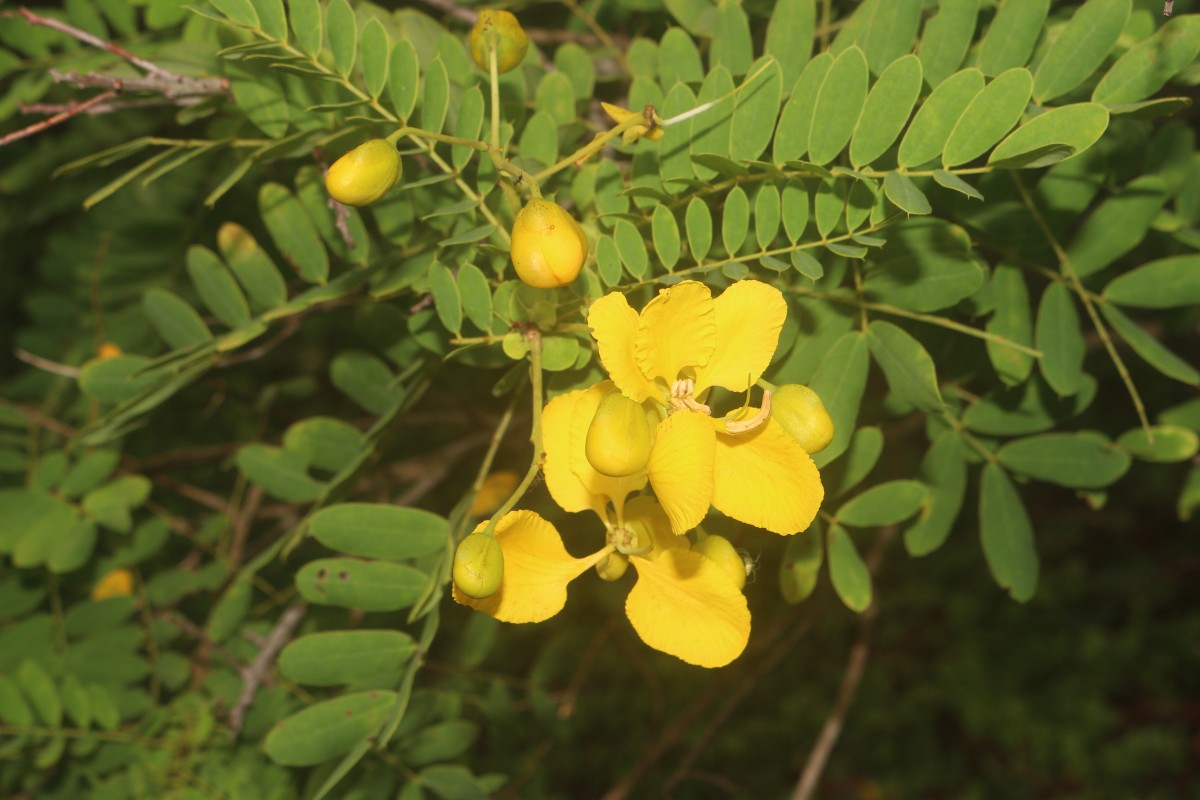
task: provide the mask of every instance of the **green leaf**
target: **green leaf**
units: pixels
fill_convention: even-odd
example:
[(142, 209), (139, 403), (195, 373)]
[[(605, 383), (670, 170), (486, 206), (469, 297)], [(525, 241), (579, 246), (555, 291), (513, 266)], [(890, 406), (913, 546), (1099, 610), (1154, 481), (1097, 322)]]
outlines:
[(148, 320), (165, 343), (175, 351), (204, 343), (212, 339), (212, 335), (195, 309), (173, 293), (162, 289), (149, 289), (143, 297), (143, 310)]
[(272, 238), (282, 255), (306, 282), (323, 284), (328, 280), (329, 264), (327, 253), (311, 219), (300, 203), (287, 188), (277, 183), (266, 183), (259, 191), (259, 211)]
[[(816, 0), (779, 0), (774, 5), (767, 28), (764, 52), (778, 61), (781, 66), (783, 85), (792, 87), (811, 55), (816, 18)], [(684, 78), (684, 80), (698, 80), (698, 78)]]
[[(472, 776), (469, 769), (460, 765), (443, 764), (430, 766), (419, 772), (420, 785), (426, 787), (442, 800), (484, 800), (491, 795), (493, 787), (486, 787), (483, 783), (483, 779), (477, 779)], [(413, 800), (413, 798), (404, 797), (397, 800)]]
[(736, 160), (753, 160), (759, 158), (771, 141), (779, 113), (783, 86), (782, 71), (777, 61), (765, 62), (761, 59), (753, 65), (752, 72), (756, 72), (766, 63), (765, 70), (735, 96), (735, 108), (732, 121), (730, 155)]
[(549, 372), (564, 371), (574, 367), (579, 357), (580, 346), (579, 340), (571, 336), (546, 336), (543, 340), (543, 368)]
[(325, 488), (324, 484), (313, 479), (308, 475), (306, 459), (298, 453), (262, 444), (248, 444), (239, 449), (236, 459), (238, 468), (247, 479), (260, 486), (270, 495), (289, 502), (309, 502), (316, 499)]
[(286, 17), (284, 9), (283, 0), (251, 0), (256, 11), (260, 24), (261, 29), (271, 38), (281, 41), (286, 42), (288, 38), (288, 30)]
[(570, 125), (577, 120), (575, 91), (570, 78), (561, 71), (547, 72), (538, 83), (535, 102), (535, 111), (548, 113), (558, 126)]
[(1026, 65), (1043, 30), (1050, 6), (1050, 0), (1005, 0), (999, 8), (981, 44), (977, 66), (989, 77), (998, 75), (1009, 69)]
[(963, 416), (963, 422), (970, 430), (988, 435), (1011, 436), (1041, 432), (1051, 429), (1058, 423), (1080, 413), (1090, 405), (1095, 396), (1097, 385), (1094, 379), (1084, 373), (1080, 391), (1067, 399), (1059, 397), (1046, 385), (1035, 379), (1012, 389), (1001, 389), (971, 405)]
[(397, 611), (409, 607), (420, 598), (429, 579), (420, 571), (405, 565), (379, 561), (365, 561), (348, 558), (327, 558), (310, 562), (300, 569), (295, 578), (296, 587), (301, 596), (310, 602), (365, 611)]
[(750, 207), (749, 200), (744, 190), (739, 186), (735, 186), (726, 197), (722, 219), (722, 242), (728, 256), (734, 256), (744, 243), (749, 230), (750, 218)]
[[(554, 59), (557, 69), (561, 71), (570, 79), (573, 86), (575, 98), (590, 98), (594, 95), (595, 69), (591, 55), (584, 48), (573, 42), (568, 42), (555, 49)], [(702, 78), (702, 73), (696, 77), (697, 82)]]
[(1130, 457), (1117, 448), (1091, 435), (1066, 433), (1048, 433), (1011, 442), (996, 452), (1000, 463), (1009, 469), (1036, 479), (1075, 489), (1097, 489), (1110, 485), (1124, 475), (1130, 465)]
[(1032, 525), (1020, 497), (1008, 476), (1001, 467), (994, 463), (984, 465), (980, 494), (980, 533), (985, 557), (993, 576), (998, 584), (1009, 591), (1010, 596), (1019, 602), (1026, 602), (1033, 597), (1038, 582), (1039, 562), (1034, 542)]
[(1099, 67), (1116, 43), (1129, 18), (1130, 0), (1089, 0), (1073, 12), (1068, 22), (1044, 56), (1033, 79), (1033, 98), (1040, 103), (1053, 100), (1078, 86)]
[(1145, 308), (1171, 308), (1200, 304), (1200, 255), (1186, 255), (1161, 259), (1147, 263), (1116, 278), (1107, 285), (1103, 293), (1106, 300), (1117, 304)]
[(486, 277), (480, 269), (472, 264), (467, 264), (459, 268), (457, 279), (457, 285), (461, 298), (463, 308), (472, 324), (484, 333), (490, 333), (492, 321), (492, 300), (491, 293)]
[(68, 573), (87, 565), (93, 554), (97, 538), (96, 525), (89, 520), (79, 519), (71, 526), (61, 531), (54, 541), (54, 547), (46, 561), (47, 569), (57, 574)]
[(809, 148), (809, 140), (813, 124), (815, 104), (822, 85), (834, 62), (834, 57), (827, 51), (810, 60), (792, 88), (788, 102), (784, 106), (778, 123), (773, 150), (773, 159), (778, 165), (803, 157)]
[(1123, 448), (1139, 460), (1161, 463), (1176, 463), (1192, 460), (1200, 449), (1200, 438), (1195, 431), (1172, 425), (1157, 425), (1150, 428), (1149, 432), (1141, 428), (1130, 429), (1118, 439), (1117, 446)]
[[(469, 140), (478, 140), (481, 132), (485, 113), (485, 106), (482, 91), (476, 86), (467, 90), (462, 97), (455, 126), (454, 136)], [(451, 145), (451, 163), (460, 171), (469, 161), (472, 155), (479, 151), (464, 145)]]
[(335, 357), (330, 367), (330, 376), (334, 385), (363, 408), (373, 414), (382, 414), (390, 407), (393, 397), (393, 375), (384, 362), (376, 356), (357, 351), (346, 351)]
[(926, 498), (927, 490), (924, 485), (914, 480), (893, 480), (872, 487), (843, 504), (834, 514), (840, 523), (854, 527), (875, 527), (899, 523), (918, 512)]
[(455, 277), (448, 267), (437, 262), (430, 265), (429, 274), (430, 289), (434, 299), (439, 319), (448, 331), (458, 334), (461, 330), (463, 314), (460, 294)]
[(814, 455), (814, 461), (818, 467), (823, 467), (841, 455), (847, 447), (854, 429), (866, 384), (869, 368), (867, 336), (855, 331), (846, 333), (836, 340), (828, 350), (813, 375), (808, 385), (821, 399), (833, 421), (835, 434), (831, 442), (825, 449)]
[(186, 263), (189, 276), (199, 295), (209, 310), (230, 328), (237, 329), (250, 323), (250, 311), (246, 299), (230, 271), (216, 254), (202, 246), (194, 245), (187, 250)]
[(213, 6), (233, 22), (249, 27), (259, 27), (259, 19), (254, 7), (250, 0), (210, 0)]
[(966, 462), (961, 441), (952, 429), (940, 433), (924, 456), (918, 476), (929, 488), (925, 503), (917, 519), (905, 530), (905, 546), (912, 556), (921, 556), (933, 552), (945, 542), (961, 510), (967, 485)]
[(945, 407), (939, 390), (934, 360), (921, 344), (904, 330), (891, 323), (876, 320), (869, 324), (867, 338), (872, 355), (883, 371), (889, 386), (896, 395), (920, 409), (929, 413), (941, 413)]
[(1127, 344), (1145, 361), (1163, 374), (1189, 385), (1200, 385), (1200, 374), (1195, 367), (1168, 349), (1156, 338), (1112, 304), (1102, 303), (1099, 308), (1105, 318)]
[(518, 144), (518, 150), (523, 157), (531, 159), (547, 166), (555, 163), (558, 158), (558, 124), (548, 112), (537, 112), (530, 117), (521, 133)]
[(809, 135), (808, 148), (809, 158), (818, 165), (828, 164), (849, 144), (865, 102), (868, 84), (868, 66), (863, 51), (856, 47), (851, 47), (836, 58), (821, 84), (812, 118), (820, 121), (820, 125), (813, 125)]
[[(433, 762), (459, 758), (466, 752), (479, 734), (479, 726), (474, 723), (462, 720), (451, 720), (432, 725), (423, 729), (398, 747), (400, 756), (406, 764), (423, 765)], [(451, 800), (456, 800), (463, 795), (453, 794)], [(465, 768), (459, 768), (466, 772)]]
[(744, 75), (749, 71), (753, 56), (753, 47), (749, 19), (739, 3), (723, 2), (718, 4), (716, 26), (710, 49), (710, 69), (720, 66), (726, 67), (732, 75)]
[(374, 733), (396, 701), (398, 696), (392, 691), (375, 690), (345, 695), (311, 705), (292, 715), (276, 725), (267, 736), (263, 744), (265, 752), (274, 762), (287, 766), (313, 766), (336, 758), (345, 754)]
[(474, 243), (485, 239), (492, 235), (496, 230), (495, 225), (488, 223), (477, 227), (468, 229), (448, 238), (441, 240), (438, 244), (439, 247), (446, 247), (457, 246)]
[(864, 51), (872, 73), (878, 75), (889, 64), (910, 51), (920, 23), (921, 13), (921, 0), (864, 0), (835, 39), (831, 51), (836, 55), (852, 45), (858, 45)]
[(315, 686), (335, 686), (396, 673), (416, 654), (417, 646), (412, 637), (398, 631), (388, 630), (355, 630), (351, 631), (332, 631), (309, 634), (290, 642), (279, 655), (278, 667), (285, 676), (300, 683)]
[(654, 247), (659, 259), (668, 272), (672, 270), (679, 259), (681, 251), (681, 239), (679, 229), (673, 213), (667, 206), (659, 204), (655, 208), (652, 218), (652, 235)]
[(948, 168), (969, 162), (982, 155), (1003, 138), (1019, 121), (1030, 99), (1033, 83), (1031, 74), (1025, 68), (1014, 68), (1000, 75), (976, 95), (956, 123), (947, 140), (942, 155), (943, 166)]
[(684, 82), (702, 83), (705, 72), (701, 63), (699, 51), (694, 41), (683, 28), (671, 27), (664, 34), (659, 44), (658, 53), (658, 70), (661, 86), (670, 91), (677, 83)]
[(877, 463), (882, 452), (884, 441), (881, 429), (874, 426), (864, 426), (854, 432), (844, 457), (822, 471), (822, 480), (826, 488), (826, 498), (837, 497), (854, 488), (865, 479)]
[(873, 266), (865, 275), (865, 289), (870, 299), (921, 312), (931, 312), (950, 306), (976, 293), (985, 284), (985, 273), (972, 257), (970, 238), (963, 229), (938, 219), (913, 219), (892, 229), (887, 243)]
[(932, 176), (935, 182), (945, 188), (953, 190), (965, 195), (973, 199), (983, 201), (984, 197), (980, 192), (953, 173), (938, 169), (934, 171)]
[(436, 552), (445, 547), (450, 533), (448, 522), (442, 517), (424, 510), (379, 504), (361, 503), (343, 503), (322, 509), (310, 521), (310, 531), (317, 540), (331, 549), (350, 555), (389, 561), (401, 561)]
[(604, 235), (599, 237), (596, 247), (596, 257), (598, 272), (601, 279), (606, 286), (617, 286), (622, 280), (622, 269), (619, 255), (614, 241), (611, 236)]
[(134, 397), (162, 379), (162, 373), (149, 371), (145, 368), (151, 363), (150, 359), (140, 356), (121, 356), (113, 358), (89, 361), (81, 371), (79, 380), (80, 388), (87, 396), (109, 403), (122, 403)]
[(379, 19), (371, 18), (364, 27), (360, 36), (361, 46), (361, 63), (365, 85), (372, 98), (378, 98), (383, 91), (389, 76), (389, 57), (390, 41), (386, 31)]
[(450, 88), (447, 70), (441, 59), (437, 58), (426, 68), (420, 117), (421, 125), (424, 129), (438, 132), (442, 130), (448, 112), (450, 97)]
[(786, 235), (790, 242), (794, 244), (801, 238), (808, 223), (810, 212), (810, 201), (809, 194), (803, 183), (797, 180), (792, 180), (785, 185), (781, 194), (781, 214)]
[[(728, 157), (731, 145), (731, 120), (735, 101), (733, 97), (728, 97), (693, 119), (693, 133), (690, 143), (690, 152), (693, 156), (699, 154), (711, 154)], [(715, 101), (729, 94), (735, 87), (732, 76), (724, 66), (717, 66), (708, 73), (701, 87), (697, 100), (699, 104)], [(711, 180), (717, 173), (709, 167), (696, 164), (694, 168), (696, 176), (702, 180)]]
[(55, 539), (63, 532), (72, 528), (80, 519), (78, 512), (72, 507), (58, 499), (42, 491), (17, 489), (0, 490), (0, 511), (4, 512), (0, 517), (0, 552), (12, 553), (14, 565), (21, 568), (42, 565), (52, 552)]
[(320, 53), (323, 35), (323, 24), (319, 0), (288, 0), (288, 7), (292, 30), (301, 49), (309, 55), (315, 56)]
[(31, 726), (34, 722), (33, 714), (16, 682), (6, 675), (0, 673), (0, 719), (10, 725), (21, 727)]
[(225, 260), (245, 290), (253, 307), (259, 310), (271, 310), (281, 305), (287, 300), (285, 283), (277, 268), (266, 253), (246, 229), (235, 223), (224, 223), (218, 231), (218, 245)]
[(626, 219), (620, 219), (614, 227), (614, 239), (619, 256), (627, 271), (635, 278), (641, 279), (646, 275), (649, 265), (649, 261), (645, 241), (634, 225)]
[[(986, 327), (988, 332), (1022, 345), (1031, 346), (1033, 338), (1033, 325), (1028, 291), (1022, 272), (1019, 268), (1002, 262), (993, 271), (991, 284), (996, 308)], [(986, 341), (986, 347), (989, 359), (1002, 381), (1009, 385), (1015, 385), (1027, 380), (1033, 368), (1033, 356), (992, 341)]]
[(361, 432), (352, 425), (339, 419), (330, 417), (312, 417), (292, 424), (285, 432), (282, 443), (285, 449), (299, 454), (304, 457), (309, 465), (333, 473), (338, 472), (353, 462), (363, 450), (364, 438)]
[(253, 585), (249, 579), (238, 578), (231, 583), (214, 606), (206, 622), (205, 629), (208, 638), (220, 644), (234, 634), (246, 619), (253, 597)]
[(420, 73), (418, 56), (412, 44), (406, 39), (401, 39), (392, 50), (389, 61), (389, 73), (388, 86), (390, 99), (397, 114), (402, 120), (409, 120), (417, 101)]
[(931, 86), (937, 86), (961, 65), (973, 40), (979, 8), (979, 0), (959, 0), (955, 2), (939, 3), (937, 13), (925, 24), (918, 53), (926, 81)]
[(780, 568), (779, 580), (781, 593), (786, 602), (793, 604), (801, 602), (812, 594), (818, 582), (820, 569), (824, 559), (823, 533), (820, 528), (820, 522), (815, 520), (812, 526), (805, 532), (789, 537)]
[(755, 237), (761, 251), (767, 250), (777, 235), (781, 216), (781, 199), (779, 191), (773, 184), (767, 184), (760, 188), (755, 199), (754, 216)]
[(1076, 273), (1082, 278), (1106, 267), (1141, 243), (1166, 199), (1161, 177), (1154, 175), (1143, 175), (1127, 184), (1119, 194), (1107, 200), (1089, 216), (1070, 243), (1067, 252)]
[(1157, 92), (1174, 76), (1193, 62), (1200, 51), (1200, 16), (1184, 14), (1170, 19), (1163, 27), (1128, 50), (1114, 63), (1093, 91), (1092, 100), (1110, 106), (1134, 103), (1150, 97)]
[[(693, 127), (693, 120), (689, 119), (671, 125), (666, 128), (657, 153), (660, 174), (664, 181), (693, 179), (694, 173), (690, 151)], [(665, 99), (660, 115), (666, 119), (685, 112), (696, 106), (696, 96), (686, 84), (678, 83), (671, 88)]]
[(922, 63), (916, 56), (908, 55), (896, 60), (884, 70), (868, 95), (850, 145), (849, 155), (851, 163), (857, 167), (869, 164), (882, 156), (896, 141), (909, 119), (922, 87)]
[(899, 172), (888, 172), (884, 179), (883, 186), (887, 198), (901, 210), (912, 215), (926, 215), (932, 213), (932, 208), (926, 196), (913, 182), (907, 175)]
[(852, 610), (861, 613), (870, 606), (872, 597), (871, 576), (847, 531), (839, 525), (834, 524), (829, 528), (828, 556), (831, 579), (836, 593), (845, 605)]
[(688, 204), (685, 217), (685, 223), (690, 251), (694, 260), (698, 263), (702, 262), (709, 251), (712, 241), (712, 219), (710, 209), (700, 198), (693, 198)]
[(1109, 120), (1108, 112), (1103, 106), (1093, 103), (1079, 103), (1052, 109), (1034, 118), (1006, 137), (990, 154), (988, 162), (994, 164), (1021, 159), (1028, 154), (1043, 150), (1047, 155), (1035, 160), (1025, 159), (1022, 166), (1026, 168), (1047, 166), (1083, 152), (1096, 143), (1107, 129)]
[(68, 471), (59, 487), (59, 492), (64, 496), (70, 498), (77, 497), (101, 484), (112, 472), (118, 464), (120, 456), (118, 451), (97, 449), (85, 453)]
[(348, 76), (354, 67), (358, 38), (356, 16), (347, 0), (330, 0), (326, 13), (325, 24), (329, 43), (333, 56), (334, 65), (338, 73), (344, 77)]
[(938, 85), (918, 110), (900, 144), (897, 159), (901, 167), (918, 167), (938, 157), (942, 152), (957, 122), (975, 98), (984, 88), (983, 74), (977, 69), (967, 69), (954, 74)]
[(1076, 394), (1083, 385), (1083, 362), (1086, 351), (1086, 346), (1080, 326), (1080, 319), (1070, 292), (1064, 284), (1052, 281), (1044, 292), (1039, 305), (1036, 328), (1036, 347), (1044, 354), (1039, 361), (1039, 368), (1047, 383), (1059, 394), (1065, 396)]
[(62, 722), (63, 711), (61, 698), (53, 681), (39, 665), (31, 659), (25, 659), (17, 669), (15, 675), (16, 681), (25, 694), (41, 722), (52, 727), (58, 727)]

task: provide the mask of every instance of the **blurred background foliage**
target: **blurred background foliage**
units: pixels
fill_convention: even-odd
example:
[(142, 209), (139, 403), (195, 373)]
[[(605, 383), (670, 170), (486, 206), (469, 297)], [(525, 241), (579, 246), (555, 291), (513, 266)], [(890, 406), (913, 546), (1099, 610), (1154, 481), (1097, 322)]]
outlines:
[[(199, 84), (186, 99), (123, 90), (110, 113), (82, 114), (0, 149), (0, 796), (26, 798), (780, 797), (791, 793), (831, 718), (846, 725), (818, 783), (820, 797), (1200, 797), (1200, 558), (1194, 545), (1200, 469), (1196, 464), (1200, 165), (1194, 128), (1200, 27), (1189, 0), (1177, 0), (1168, 37), (1160, 0), (765, 2), (623, 0), (513, 4), (535, 43), (523, 67), (503, 78), (504, 136), (524, 169), (542, 171), (607, 127), (598, 99), (675, 114), (726, 92), (765, 63), (775, 102), (725, 101), (680, 141), (624, 146), (546, 181), (582, 218), (597, 253), (575, 287), (537, 295), (506, 279), (508, 209), (487, 159), (409, 139), (401, 188), (365, 213), (327, 206), (319, 171), (355, 143), (397, 128), (396, 117), (466, 137), (486, 136), (487, 81), (462, 48), (472, 5), (365, 3), (319, 3), (215, 2), (71, 0), (30, 10), (120, 46), (186, 80), (227, 78), (231, 92)], [(747, 653), (723, 671), (700, 671), (642, 646), (623, 618), (624, 589), (587, 581), (554, 621), (506, 627), (443, 599), (448, 547), (469, 525), (483, 473), (527, 467), (525, 366), (499, 345), (512, 325), (539, 324), (559, 340), (552, 393), (599, 378), (579, 310), (610, 287), (644, 301), (674, 270), (721, 287), (748, 274), (787, 288), (793, 311), (770, 379), (818, 385), (844, 433), (824, 462), (829, 516), (864, 486), (881, 488), (849, 535), (829, 517), (787, 544), (721, 518), (705, 522), (758, 559), (747, 594), (756, 621)], [(886, 67), (917, 52), (920, 102), (880, 114), (904, 125), (938, 85), (1017, 72), (1013, 120), (969, 143), (894, 135), (873, 153), (856, 127), (863, 103), (812, 119), (822, 75), (805, 79), (809, 41), (849, 75), (860, 52), (875, 85)], [(29, 19), (11, 3), (0, 5), (0, 131), (10, 135), (103, 90), (59, 74), (146, 77), (138, 64)], [(395, 557), (363, 552), (357, 529), (327, 511), (374, 503), (410, 534)], [(331, 570), (385, 566), (384, 589), (323, 603), (315, 572), (336, 550), (375, 561), (338, 560)], [(552, 518), (576, 553), (595, 532), (558, 511), (539, 484), (525, 502)], [(1001, 141), (1047, 109), (1088, 106), (1063, 129)], [(318, 637), (373, 630), (358, 666), (331, 661), (348, 642)], [(987, 35), (1006, 13), (1025, 54), (988, 51)], [(1043, 71), (1046, 56), (1076, 18), (1080, 52)], [(823, 562), (811, 549), (838, 528), (853, 544)], [(1043, 223), (1086, 279), (1073, 289)], [(986, 130), (1009, 97), (998, 91), (972, 121)], [(1119, 369), (1080, 298), (1086, 293), (1122, 361)], [(326, 34), (311, 50), (313, 23), (285, 27), (314, 8)], [(1159, 435), (1144, 442), (1130, 386)], [(794, 141), (794, 131), (824, 122), (833, 135)], [(366, 32), (372, 19), (384, 33), (383, 62)], [(1000, 548), (985, 558), (980, 528), (991, 526)], [(266, 738), (286, 718), (305, 736)], [(512, 422), (488, 470), (488, 441)], [(986, 481), (1003, 509), (979, 510)], [(915, 479), (918, 503), (895, 508)], [(998, 339), (1043, 352), (1035, 361)], [(1137, 267), (1175, 259), (1147, 278)], [(127, 355), (99, 361), (105, 342)]]

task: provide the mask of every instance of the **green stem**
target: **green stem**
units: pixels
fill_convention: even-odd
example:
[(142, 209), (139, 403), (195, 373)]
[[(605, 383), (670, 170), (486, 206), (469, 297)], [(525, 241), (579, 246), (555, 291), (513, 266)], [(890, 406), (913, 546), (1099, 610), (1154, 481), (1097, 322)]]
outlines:
[(493, 515), (483, 532), (493, 536), (496, 525), (519, 501), (530, 487), (541, 468), (544, 452), (541, 428), (541, 420), (543, 400), (542, 365), (542, 334), (535, 328), (530, 327), (526, 332), (530, 356), (530, 372), (532, 388), (532, 419), (531, 442), (533, 446), (533, 456), (530, 466), (521, 482), (511, 496)]
[(633, 116), (605, 132), (598, 133), (590, 142), (551, 166), (532, 176), (534, 182), (539, 183), (575, 163), (585, 161), (605, 147), (612, 140), (620, 136), (627, 130), (639, 124), (645, 124), (645, 120), (639, 116)]
[(385, 139), (390, 143), (394, 144), (401, 138), (407, 136), (433, 140), (454, 145), (459, 145), (485, 152), (489, 150), (489, 145), (485, 142), (477, 140), (472, 140), (431, 131), (410, 126), (405, 126), (388, 135)]
[(501, 149), (500, 132), (499, 88), (498, 57), (496, 42), (496, 35), (494, 31), (488, 31), (489, 54), (490, 90), (491, 104), (491, 140), (492, 146), (498, 153)]

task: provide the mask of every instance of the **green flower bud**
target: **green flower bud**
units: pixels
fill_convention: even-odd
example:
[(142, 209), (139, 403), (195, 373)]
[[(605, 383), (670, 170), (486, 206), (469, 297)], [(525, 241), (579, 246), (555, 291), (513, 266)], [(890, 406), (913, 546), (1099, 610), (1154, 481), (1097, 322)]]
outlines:
[(710, 559), (729, 575), (740, 591), (745, 585), (747, 574), (746, 565), (740, 553), (736, 550), (728, 539), (718, 535), (709, 535), (698, 541), (691, 549)]
[(604, 398), (599, 405), (587, 432), (585, 443), (585, 454), (592, 467), (602, 474), (613, 477), (629, 476), (644, 470), (649, 460), (651, 445), (651, 432), (642, 406), (619, 392), (613, 392)]
[(495, 536), (477, 531), (461, 541), (456, 550), (453, 566), (453, 581), (456, 588), (463, 594), (474, 599), (483, 599), (490, 596), (501, 588), (504, 568), (503, 552)]
[(627, 570), (629, 565), (629, 561), (628, 557), (620, 553), (614, 552), (609, 554), (596, 564), (595, 569), (597, 573), (603, 580), (610, 581), (615, 581), (621, 578)]
[(833, 422), (818, 395), (806, 386), (790, 384), (779, 387), (771, 396), (771, 417), (810, 454), (823, 450), (831, 441), (835, 434)]
[(500, 10), (485, 9), (480, 11), (475, 24), (469, 35), (469, 42), (472, 58), (481, 69), (490, 72), (489, 51), (489, 34), (494, 31), (497, 60), (498, 73), (503, 74), (515, 69), (525, 57), (529, 44), (528, 36), (512, 13)]
[(326, 187), (331, 197), (342, 204), (352, 206), (366, 206), (378, 200), (394, 186), (401, 174), (401, 158), (395, 146), (383, 139), (372, 139), (350, 151), (337, 160), (326, 173)]

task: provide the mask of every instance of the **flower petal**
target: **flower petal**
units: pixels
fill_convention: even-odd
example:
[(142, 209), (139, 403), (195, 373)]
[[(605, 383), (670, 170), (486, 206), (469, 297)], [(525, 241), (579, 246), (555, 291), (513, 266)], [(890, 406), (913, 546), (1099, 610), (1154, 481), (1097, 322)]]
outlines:
[(662, 391), (642, 373), (637, 363), (634, 345), (638, 322), (638, 315), (620, 292), (613, 292), (596, 301), (589, 307), (587, 320), (598, 346), (601, 362), (618, 388), (627, 396), (639, 402), (652, 398), (662, 401)]
[(586, 390), (577, 390), (555, 397), (544, 407), (542, 415), (542, 434), (545, 453), (543, 468), (547, 486), (555, 502), (567, 512), (576, 512), (593, 509), (602, 514), (605, 503), (603, 498), (593, 494), (574, 472), (571, 465), (571, 430), (576, 407)]
[(824, 494), (820, 476), (810, 456), (772, 419), (763, 426), (743, 434), (716, 433), (713, 506), (730, 517), (779, 534), (791, 534), (806, 530), (820, 507)]
[(716, 347), (716, 313), (710, 290), (703, 284), (693, 281), (686, 281), (663, 290), (649, 302), (640, 315), (635, 341), (636, 358), (643, 374), (649, 377), (662, 379), (669, 388), (684, 369), (705, 364), (711, 357)]
[[(495, 534), (504, 555), (504, 573), (500, 589), (490, 597), (476, 600), (463, 595), (455, 588), (453, 594), (455, 601), (486, 613), (502, 621), (513, 623), (540, 622), (557, 614), (564, 607), (567, 597), (567, 584), (603, 558), (612, 548), (606, 547), (586, 558), (574, 558), (564, 548), (559, 534), (552, 524), (533, 512), (523, 510), (507, 513), (497, 524)], [(475, 529), (479, 531), (486, 527), (486, 522)]]
[(769, 365), (777, 346), (780, 332), (787, 314), (787, 305), (781, 292), (773, 286), (755, 280), (744, 280), (733, 284), (714, 300), (716, 328), (716, 349), (706, 363), (696, 370), (696, 394), (711, 386), (721, 386), (734, 392), (743, 392), (757, 381)]
[(699, 554), (679, 548), (670, 548), (653, 561), (636, 557), (630, 559), (638, 571), (638, 579), (626, 600), (626, 613), (639, 636), (649, 646), (699, 666), (712, 668), (726, 665), (739, 656), (747, 644), (750, 630), (750, 615), (745, 597), (726, 573), (712, 561)]
[(674, 413), (658, 426), (647, 469), (651, 484), (676, 534), (682, 534), (695, 527), (706, 515), (713, 496), (714, 488), (715, 435), (710, 417), (697, 412), (682, 410)]
[(572, 410), (569, 453), (571, 469), (587, 491), (600, 498), (597, 513), (607, 519), (605, 512), (606, 498), (618, 506), (622, 506), (627, 495), (640, 490), (646, 485), (646, 472), (641, 472), (625, 477), (609, 477), (595, 470), (587, 459), (585, 446), (587, 433), (600, 402), (615, 388), (613, 382), (603, 381), (579, 392), (571, 393), (578, 395)]

